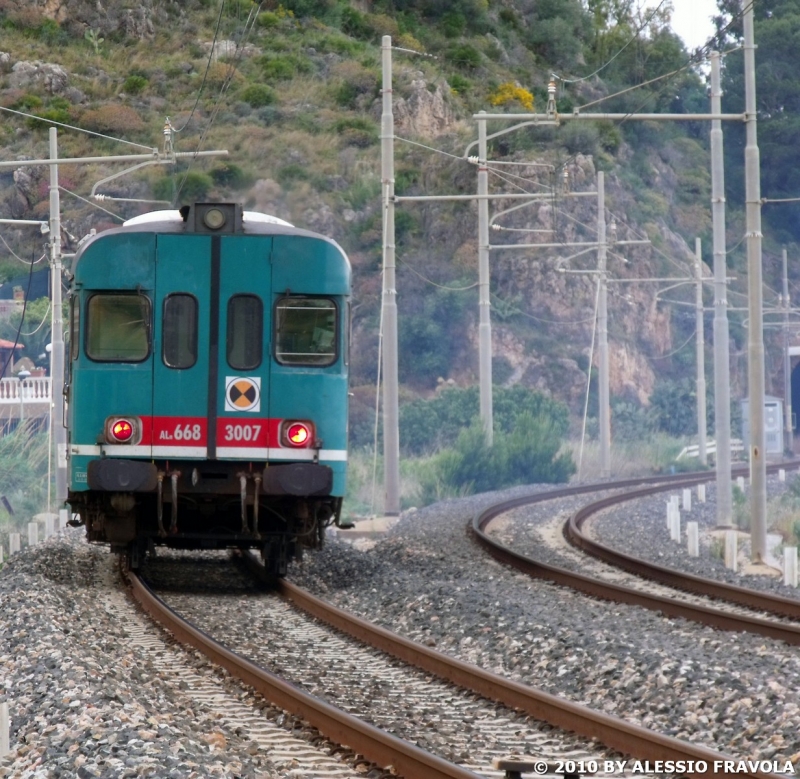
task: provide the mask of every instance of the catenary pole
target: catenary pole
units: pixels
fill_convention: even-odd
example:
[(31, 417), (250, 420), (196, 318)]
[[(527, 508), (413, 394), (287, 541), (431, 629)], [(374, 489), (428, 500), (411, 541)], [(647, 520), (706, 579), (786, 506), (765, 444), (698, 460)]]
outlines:
[[(58, 163), (54, 162), (49, 165), (50, 174), (49, 197), (50, 217), (51, 309), (51, 348), (50, 357), (51, 379), (51, 407), (50, 422), (56, 453), (56, 498), (58, 505), (62, 505), (67, 497), (67, 442), (65, 421), (63, 417), (64, 352), (62, 297), (61, 228)], [(58, 156), (57, 129), (52, 126), (49, 130), (49, 152), (51, 160), (56, 160)]]
[[(723, 134), (721, 121), (715, 118), (711, 123), (710, 140), (712, 184), (713, 263), (714, 279), (714, 320), (713, 324), (714, 350), (715, 432), (716, 447), (715, 462), (717, 497), (717, 526), (727, 528), (732, 526), (731, 435), (729, 328), (727, 309), (727, 279), (723, 148)], [(711, 114), (719, 114), (721, 109), (721, 57), (719, 52), (711, 52)]]
[(478, 155), (478, 229), (479, 288), (479, 364), (480, 386), (480, 413), (487, 445), (492, 447), (493, 441), (492, 355), (490, 312), (489, 225), (488, 183), (487, 158), (488, 154), (486, 121), (480, 118), (479, 112), (478, 125), (479, 146)]
[(705, 361), (704, 354), (705, 345), (704, 328), (703, 293), (701, 242), (700, 238), (695, 238), (696, 301), (696, 357), (697, 377), (696, 381), (698, 438), (698, 452), (700, 465), (707, 466), (707, 439), (706, 396)]
[(385, 515), (396, 516), (400, 510), (399, 487), (399, 436), (398, 343), (396, 287), (394, 198), (394, 122), (392, 102), (392, 65), (391, 36), (382, 36), (382, 108), (381, 131), (381, 177), (383, 201), (383, 277), (382, 300), (383, 324), (382, 344), (383, 362), (383, 410)]
[(599, 424), (601, 463), (601, 479), (611, 476), (610, 452), (610, 396), (607, 294), (608, 289), (607, 276), (607, 255), (604, 182), (604, 171), (597, 171), (597, 182), (598, 211), (597, 220), (598, 266), (600, 287), (599, 292), (598, 317), (599, 400)]
[(754, 563), (764, 563), (766, 555), (766, 465), (764, 413), (765, 385), (763, 330), (762, 251), (760, 177), (760, 161), (757, 140), (757, 118), (755, 68), (754, 16), (752, 1), (743, 0), (745, 109), (746, 144), (745, 149), (746, 209), (746, 242), (747, 248), (749, 325), (748, 334), (748, 378), (751, 492), (751, 554)]
[(789, 333), (790, 311), (791, 306), (788, 279), (788, 261), (787, 250), (783, 247), (782, 254), (782, 305), (784, 309), (783, 345), (784, 371), (784, 448), (785, 454), (793, 455), (792, 393), (791, 386), (791, 359), (789, 351)]

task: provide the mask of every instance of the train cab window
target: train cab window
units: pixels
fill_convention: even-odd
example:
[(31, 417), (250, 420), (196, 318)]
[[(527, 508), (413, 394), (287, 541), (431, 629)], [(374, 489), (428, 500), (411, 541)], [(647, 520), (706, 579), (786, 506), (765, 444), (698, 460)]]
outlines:
[(275, 324), (275, 357), (279, 363), (289, 365), (325, 366), (333, 364), (337, 357), (336, 327), (337, 311), (335, 301), (324, 298), (285, 297), (278, 300), (276, 307)]
[(238, 370), (251, 370), (260, 366), (262, 359), (263, 335), (263, 303), (259, 297), (252, 295), (234, 295), (229, 299), (227, 311), (227, 361), (231, 368)]
[(91, 296), (88, 302), (86, 319), (85, 346), (87, 356), (95, 361), (116, 362), (141, 362), (149, 356), (149, 333), (151, 317), (151, 301), (144, 295), (133, 293), (99, 293)]
[(192, 367), (197, 362), (198, 340), (198, 302), (194, 296), (182, 293), (168, 295), (164, 300), (163, 316), (162, 353), (162, 359), (165, 365), (172, 368), (183, 369)]

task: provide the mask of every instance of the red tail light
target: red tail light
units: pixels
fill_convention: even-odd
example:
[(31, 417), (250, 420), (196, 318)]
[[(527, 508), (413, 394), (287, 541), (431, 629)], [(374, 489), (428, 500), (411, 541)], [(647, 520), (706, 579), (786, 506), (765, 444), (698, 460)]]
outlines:
[(313, 444), (314, 436), (313, 426), (310, 422), (302, 421), (289, 421), (282, 424), (282, 445), (297, 448), (306, 448)]
[(111, 444), (136, 444), (141, 437), (141, 424), (139, 418), (114, 417), (110, 417), (106, 420), (105, 429), (105, 441)]

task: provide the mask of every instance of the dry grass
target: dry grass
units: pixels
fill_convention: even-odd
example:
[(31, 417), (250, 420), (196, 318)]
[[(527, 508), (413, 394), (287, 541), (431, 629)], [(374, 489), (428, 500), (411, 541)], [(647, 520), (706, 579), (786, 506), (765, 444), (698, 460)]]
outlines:
[[(657, 435), (645, 442), (612, 442), (610, 468), (611, 476), (615, 478), (635, 477), (661, 471), (669, 471), (671, 467), (676, 466), (675, 458), (685, 444), (684, 440), (661, 435)], [(591, 441), (584, 443), (582, 459), (580, 441), (569, 442), (567, 449), (572, 450), (573, 460), (579, 469), (573, 478), (582, 481), (593, 481), (601, 478), (601, 467), (600, 446), (598, 441)]]

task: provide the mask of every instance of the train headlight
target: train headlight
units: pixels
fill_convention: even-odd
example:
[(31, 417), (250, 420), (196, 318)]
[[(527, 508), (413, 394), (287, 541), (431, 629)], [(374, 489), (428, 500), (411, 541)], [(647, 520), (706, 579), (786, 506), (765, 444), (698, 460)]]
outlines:
[(299, 448), (304, 448), (309, 446), (313, 441), (314, 437), (312, 423), (304, 421), (291, 421), (283, 423), (281, 440), (284, 446)]
[(218, 208), (210, 208), (202, 215), (203, 222), (208, 229), (216, 231), (223, 227), (226, 222), (226, 217), (222, 210)]
[(110, 417), (106, 420), (105, 429), (105, 441), (111, 444), (137, 444), (141, 436), (141, 425), (138, 418), (114, 417)]

